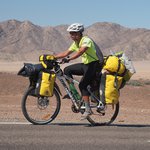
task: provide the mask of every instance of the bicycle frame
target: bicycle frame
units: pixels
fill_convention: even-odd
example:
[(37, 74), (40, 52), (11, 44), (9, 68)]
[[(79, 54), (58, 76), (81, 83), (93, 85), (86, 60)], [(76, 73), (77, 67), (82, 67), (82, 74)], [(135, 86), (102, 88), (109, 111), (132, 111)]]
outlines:
[[(60, 82), (63, 86), (66, 92), (69, 96), (70, 97), (72, 102), (78, 111), (80, 109), (76, 102), (76, 98), (75, 100), (74, 98), (69, 88), (68, 89), (69, 82), (72, 83), (78, 84), (79, 86), (79, 81), (76, 80), (72, 78), (67, 76), (68, 75), (64, 75), (61, 68), (60, 67), (56, 69), (55, 70), (56, 76), (59, 80)], [(95, 96), (91, 90), (90, 84), (87, 88), (92, 98), (94, 98), (98, 103), (98, 105), (91, 105), (91, 109), (93, 107), (101, 108), (99, 109), (104, 109), (105, 106), (104, 105), (102, 101)]]
[(59, 68), (59, 70), (55, 70), (56, 76), (59, 80), (60, 82), (63, 86), (66, 92), (69, 96), (70, 97), (72, 102), (75, 106), (77, 110), (79, 110), (79, 106), (77, 105), (76, 101), (73, 96), (68, 86), (69, 82), (68, 84), (68, 81), (74, 83), (79, 84), (79, 82), (78, 81), (67, 76), (63, 74), (62, 70)]

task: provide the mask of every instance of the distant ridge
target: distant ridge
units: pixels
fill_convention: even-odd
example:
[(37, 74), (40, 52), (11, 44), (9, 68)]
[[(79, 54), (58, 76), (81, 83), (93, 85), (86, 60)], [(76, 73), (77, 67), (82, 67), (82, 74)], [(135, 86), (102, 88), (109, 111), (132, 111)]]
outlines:
[[(33, 24), (32, 22), (28, 21), (8, 20), (9, 21), (0, 22), (0, 61), (23, 61), (30, 60), (34, 61), (38, 60), (39, 54), (51, 54), (60, 52), (66, 50), (72, 41), (69, 37), (69, 35), (66, 31), (68, 25), (61, 25), (53, 27), (52, 26), (42, 27)], [(85, 35), (88, 35), (96, 41), (96, 42), (101, 48), (104, 54), (107, 55), (109, 54), (110, 50), (117, 51), (124, 50), (131, 59), (136, 60), (150, 60), (150, 30), (142, 28), (138, 28), (134, 29), (124, 27), (118, 24), (106, 22), (99, 22), (93, 24), (85, 29)]]

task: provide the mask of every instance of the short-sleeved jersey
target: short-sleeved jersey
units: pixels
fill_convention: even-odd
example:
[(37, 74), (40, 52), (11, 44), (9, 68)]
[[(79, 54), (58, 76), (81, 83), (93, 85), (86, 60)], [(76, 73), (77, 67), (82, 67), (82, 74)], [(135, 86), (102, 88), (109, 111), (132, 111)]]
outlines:
[(82, 62), (85, 64), (87, 64), (91, 62), (99, 60), (98, 59), (98, 58), (96, 54), (96, 49), (94, 43), (89, 37), (85, 36), (83, 36), (82, 39), (81, 39), (79, 44), (78, 44), (75, 42), (73, 42), (69, 49), (69, 50), (74, 51), (80, 51), (78, 50), (82, 47), (88, 47), (88, 49), (81, 55), (82, 59)]

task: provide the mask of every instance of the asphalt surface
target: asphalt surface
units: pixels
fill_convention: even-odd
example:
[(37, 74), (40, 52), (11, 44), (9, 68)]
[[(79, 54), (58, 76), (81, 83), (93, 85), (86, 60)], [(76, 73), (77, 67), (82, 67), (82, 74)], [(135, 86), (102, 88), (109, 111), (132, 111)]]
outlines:
[(150, 150), (150, 125), (122, 125), (102, 126), (98, 126), (94, 127), (87, 124), (79, 124), (75, 123), (63, 124), (55, 123), (55, 124), (40, 126), (28, 124), (24, 125), (25, 124), (0, 124), (0, 150), (102, 150), (141, 150)]

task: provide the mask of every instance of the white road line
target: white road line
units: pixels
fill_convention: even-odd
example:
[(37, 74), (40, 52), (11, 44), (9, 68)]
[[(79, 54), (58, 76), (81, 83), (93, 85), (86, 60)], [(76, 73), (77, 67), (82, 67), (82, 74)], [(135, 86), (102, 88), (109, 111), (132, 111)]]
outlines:
[(23, 124), (21, 125), (30, 124), (32, 123), (24, 122), (0, 122), (0, 124), (14, 124), (18, 125), (16, 124), (20, 125)]

